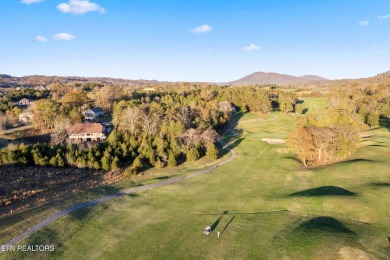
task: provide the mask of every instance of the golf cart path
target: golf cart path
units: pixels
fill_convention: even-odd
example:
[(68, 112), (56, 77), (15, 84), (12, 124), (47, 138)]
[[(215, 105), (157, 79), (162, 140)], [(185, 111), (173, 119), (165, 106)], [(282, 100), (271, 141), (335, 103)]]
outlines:
[[(148, 190), (168, 185), (175, 183), (200, 175), (207, 173), (218, 167), (228, 163), (232, 160), (238, 156), (228, 144), (226, 144), (221, 138), (217, 141), (232, 155), (229, 158), (210, 167), (202, 170), (197, 171), (191, 174), (170, 179), (156, 183), (146, 185), (138, 187), (134, 187), (125, 189), (117, 193), (100, 198), (95, 200), (80, 204), (78, 204), (60, 211), (53, 215), (47, 218), (33, 226), (24, 232), (18, 235), (3, 245), (7, 246), (13, 246), (15, 245), (35, 232), (41, 229), (59, 218), (76, 210), (94, 205), (108, 201), (115, 198), (134, 193)], [(228, 130), (231, 134), (235, 136), (237, 135), (233, 130), (229, 128)], [(0, 250), (0, 255), (5, 251)]]

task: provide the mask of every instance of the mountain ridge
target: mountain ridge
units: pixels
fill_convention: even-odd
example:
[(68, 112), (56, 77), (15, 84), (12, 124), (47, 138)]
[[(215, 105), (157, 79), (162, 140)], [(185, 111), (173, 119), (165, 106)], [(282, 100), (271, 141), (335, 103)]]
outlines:
[(290, 85), (298, 85), (321, 81), (328, 81), (328, 79), (315, 75), (304, 75), (299, 77), (286, 74), (277, 73), (271, 72), (256, 72), (234, 81), (228, 83), (234, 85), (253, 85), (260, 84), (258, 85), (267, 84)]

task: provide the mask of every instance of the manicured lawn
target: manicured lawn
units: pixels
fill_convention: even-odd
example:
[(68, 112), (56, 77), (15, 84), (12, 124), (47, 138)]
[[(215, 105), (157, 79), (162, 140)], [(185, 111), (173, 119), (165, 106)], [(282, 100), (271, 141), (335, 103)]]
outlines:
[[(40, 259), (49, 257), (71, 259), (183, 259), (246, 259), (389, 259), (390, 249), (387, 238), (390, 234), (390, 133), (387, 128), (380, 128), (362, 133), (372, 135), (363, 142), (359, 151), (346, 161), (323, 167), (307, 169), (302, 168), (289, 151), (286, 144), (272, 145), (263, 142), (260, 138), (286, 138), (295, 124), (295, 117), (281, 113), (275, 113), (264, 117), (251, 114), (236, 114), (238, 137), (229, 137), (238, 157), (229, 163), (217, 168), (211, 172), (182, 182), (148, 191), (122, 197), (92, 207), (79, 210), (54, 222), (20, 244), (53, 244), (57, 249), (51, 253), (10, 253), (2, 255), (5, 259)], [(306, 99), (310, 112), (324, 105), (324, 99)], [(203, 228), (209, 224), (214, 230), (209, 237), (203, 234)], [(221, 232), (221, 238), (217, 238), (217, 231)]]

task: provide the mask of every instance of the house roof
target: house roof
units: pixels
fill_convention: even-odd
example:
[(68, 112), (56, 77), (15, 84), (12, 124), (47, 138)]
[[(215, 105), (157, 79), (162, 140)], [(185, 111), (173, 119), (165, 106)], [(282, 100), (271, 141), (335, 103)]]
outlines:
[(103, 112), (104, 114), (104, 110), (102, 108), (98, 107), (94, 108), (92, 108), (88, 109), (95, 113), (102, 113)]
[(96, 133), (103, 133), (104, 126), (102, 124), (98, 123), (80, 123), (73, 125), (69, 130), (69, 134), (80, 134), (85, 133), (89, 134)]
[(30, 101), (26, 98), (22, 98), (19, 102), (28, 102)]

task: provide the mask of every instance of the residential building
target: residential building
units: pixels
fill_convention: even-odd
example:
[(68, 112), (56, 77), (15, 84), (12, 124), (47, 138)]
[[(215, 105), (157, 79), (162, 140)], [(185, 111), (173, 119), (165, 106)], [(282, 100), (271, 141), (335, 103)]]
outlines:
[(93, 108), (87, 109), (87, 110), (83, 112), (85, 119), (90, 120), (94, 119), (98, 117), (103, 116), (105, 115), (105, 111), (101, 108), (99, 107), (95, 107), (97, 108)]
[(110, 132), (111, 132), (113, 128), (112, 125), (97, 123), (80, 123), (73, 125), (69, 130), (69, 138), (70, 142), (74, 143), (91, 142), (99, 142), (105, 140)]

